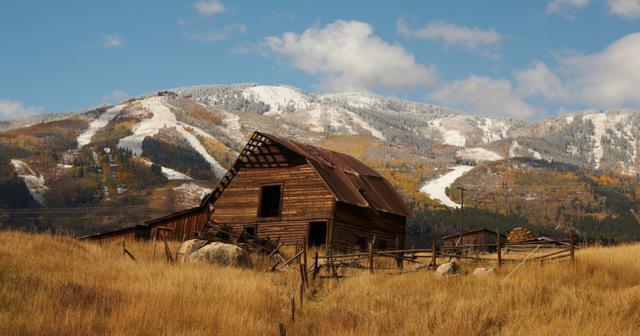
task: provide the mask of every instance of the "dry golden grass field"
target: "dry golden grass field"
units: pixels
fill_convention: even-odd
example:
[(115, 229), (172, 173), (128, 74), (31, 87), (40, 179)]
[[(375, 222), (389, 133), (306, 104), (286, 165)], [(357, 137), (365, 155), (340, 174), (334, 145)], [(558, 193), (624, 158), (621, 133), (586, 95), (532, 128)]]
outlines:
[(129, 243), (129, 248), (138, 259), (136, 263), (123, 256), (121, 244), (100, 246), (67, 238), (11, 232), (0, 232), (0, 335), (278, 335), (278, 324), (287, 323), (287, 335), (640, 335), (640, 245), (585, 249), (577, 252), (577, 263), (573, 267), (567, 262), (524, 265), (506, 281), (502, 280), (513, 266), (504, 267), (497, 276), (438, 279), (431, 271), (400, 274), (358, 273), (339, 281), (325, 280), (311, 285), (294, 323), (289, 322), (289, 295), (299, 287), (299, 273), (292, 271), (269, 272), (218, 267), (206, 264), (167, 264), (163, 259), (151, 260), (151, 248), (149, 243)]

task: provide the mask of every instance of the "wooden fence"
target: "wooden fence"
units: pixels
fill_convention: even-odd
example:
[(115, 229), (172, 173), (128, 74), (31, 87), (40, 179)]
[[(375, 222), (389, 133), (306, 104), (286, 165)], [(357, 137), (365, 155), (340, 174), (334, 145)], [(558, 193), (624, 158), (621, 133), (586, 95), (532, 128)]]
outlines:
[[(308, 272), (312, 273), (314, 280), (323, 270), (327, 273), (324, 277), (338, 277), (336, 270), (349, 268), (368, 270), (371, 274), (378, 270), (416, 271), (422, 269), (435, 269), (439, 258), (453, 258), (473, 261), (490, 265), (492, 264), (499, 268), (506, 263), (514, 263), (537, 262), (542, 263), (546, 261), (564, 259), (575, 263), (575, 251), (576, 247), (571, 236), (566, 240), (551, 240), (547, 239), (533, 240), (523, 242), (502, 244), (500, 240), (500, 234), (497, 230), (497, 243), (493, 244), (460, 245), (456, 246), (437, 246), (434, 242), (431, 248), (417, 249), (374, 250), (375, 238), (368, 244), (368, 252), (344, 253), (339, 254), (329, 251), (323, 256), (315, 255)], [(304, 248), (297, 255), (298, 259), (303, 253)], [(496, 251), (492, 253), (483, 252), (489, 250)], [(388, 259), (391, 263), (382, 261)]]

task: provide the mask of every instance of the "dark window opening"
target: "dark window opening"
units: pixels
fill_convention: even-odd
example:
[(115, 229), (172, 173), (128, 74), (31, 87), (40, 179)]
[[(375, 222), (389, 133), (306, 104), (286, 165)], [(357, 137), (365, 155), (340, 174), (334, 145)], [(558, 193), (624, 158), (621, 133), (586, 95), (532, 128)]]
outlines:
[(257, 237), (257, 233), (256, 226), (244, 226), (241, 235), (241, 237), (243, 241), (248, 239), (253, 240), (255, 240)]
[(273, 185), (271, 186), (262, 186), (260, 190), (260, 202), (259, 206), (258, 217), (263, 218), (273, 217), (277, 217), (280, 215), (281, 207), (281, 203), (282, 185)]
[(327, 221), (319, 221), (317, 222), (310, 222), (309, 224), (308, 241), (308, 245), (317, 247), (322, 246), (326, 244), (327, 236)]

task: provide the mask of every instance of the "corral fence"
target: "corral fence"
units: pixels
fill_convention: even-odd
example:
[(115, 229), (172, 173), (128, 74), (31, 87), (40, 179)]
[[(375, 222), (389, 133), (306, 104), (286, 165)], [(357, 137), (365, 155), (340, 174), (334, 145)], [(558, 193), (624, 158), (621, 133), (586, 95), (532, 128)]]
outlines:
[(339, 278), (336, 269), (363, 269), (373, 273), (377, 270), (417, 271), (423, 269), (437, 269), (439, 259), (443, 258), (467, 260), (489, 265), (495, 265), (499, 268), (506, 263), (520, 263), (535, 262), (542, 263), (553, 260), (567, 260), (575, 263), (575, 249), (579, 247), (573, 242), (571, 234), (568, 239), (560, 240), (554, 240), (547, 238), (533, 239), (515, 243), (501, 243), (500, 231), (496, 231), (496, 244), (458, 244), (451, 246), (438, 246), (434, 242), (431, 248), (415, 249), (374, 250), (375, 237), (368, 243), (368, 252), (346, 253), (333, 253), (329, 250), (325, 256), (315, 255), (309, 271), (313, 274), (314, 278), (323, 271), (327, 276)]

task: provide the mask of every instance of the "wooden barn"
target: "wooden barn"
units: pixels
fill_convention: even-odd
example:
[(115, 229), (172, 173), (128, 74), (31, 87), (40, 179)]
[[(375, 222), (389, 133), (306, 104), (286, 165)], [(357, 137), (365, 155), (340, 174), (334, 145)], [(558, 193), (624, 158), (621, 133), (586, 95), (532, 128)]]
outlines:
[(339, 250), (356, 249), (365, 249), (368, 242), (375, 235), (376, 248), (404, 247), (406, 217), (412, 215), (399, 194), (387, 180), (374, 170), (351, 156), (272, 135), (255, 132), (233, 165), (213, 192), (204, 198), (200, 206), (146, 222), (151, 237), (157, 227), (171, 228), (167, 238), (181, 240), (188, 239), (208, 226), (223, 226), (230, 230), (231, 238), (236, 239), (241, 235), (277, 239), (291, 245), (306, 239), (311, 246), (329, 245)]
[[(445, 248), (457, 246), (455, 245), (461, 246), (493, 244), (497, 243), (497, 232), (486, 229), (478, 229), (480, 230), (467, 231), (462, 233), (462, 238), (460, 239), (460, 234), (449, 235), (441, 238), (442, 242), (441, 246)], [(495, 247), (479, 246), (481, 247), (473, 248), (478, 251), (490, 251), (495, 250)], [(500, 237), (502, 245), (506, 242), (506, 238), (501, 233)]]

